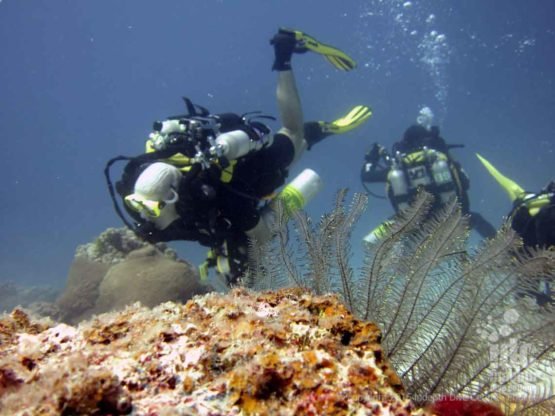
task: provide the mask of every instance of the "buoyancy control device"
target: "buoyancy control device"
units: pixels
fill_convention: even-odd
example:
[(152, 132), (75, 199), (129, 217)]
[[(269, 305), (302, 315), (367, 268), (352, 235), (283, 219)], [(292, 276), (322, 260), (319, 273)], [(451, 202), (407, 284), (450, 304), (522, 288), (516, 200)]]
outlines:
[(275, 120), (275, 117), (256, 111), (242, 114), (228, 113), (211, 114), (206, 108), (193, 103), (190, 99), (183, 97), (187, 110), (186, 114), (171, 116), (164, 120), (155, 122), (146, 144), (146, 153), (135, 157), (119, 156), (109, 160), (104, 171), (109, 191), (117, 213), (129, 228), (135, 229), (124, 216), (116, 201), (115, 190), (110, 177), (110, 168), (116, 161), (128, 161), (122, 179), (116, 185), (117, 190), (122, 198), (132, 192), (132, 186), (144, 167), (157, 161), (164, 161), (174, 165), (186, 172), (192, 165), (197, 165), (202, 169), (208, 169), (216, 164), (221, 168), (225, 168), (230, 161), (244, 156), (251, 152), (270, 145), (273, 137), (270, 128), (259, 120), (264, 119)]
[(411, 199), (418, 189), (422, 187), (436, 196), (438, 203), (442, 204), (448, 201), (456, 195), (456, 188), (447, 157), (444, 153), (431, 149), (425, 148), (419, 151), (408, 154), (397, 153), (392, 159), (392, 165), (388, 175), (389, 194), (393, 205), (396, 210), (403, 210), (408, 208)]

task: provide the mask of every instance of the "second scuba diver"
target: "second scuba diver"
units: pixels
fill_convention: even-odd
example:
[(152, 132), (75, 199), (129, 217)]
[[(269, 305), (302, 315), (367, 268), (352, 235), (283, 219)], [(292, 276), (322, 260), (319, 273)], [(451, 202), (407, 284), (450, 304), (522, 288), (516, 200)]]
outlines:
[[(439, 127), (432, 125), (433, 113), (426, 107), (421, 110), (417, 120), (417, 124), (412, 125), (404, 132), (403, 139), (393, 144), (391, 154), (381, 145), (374, 143), (371, 149), (365, 156), (365, 161), (361, 170), (361, 178), (363, 185), (367, 183), (386, 182), (386, 195), (397, 213), (408, 207), (419, 189), (423, 188), (434, 196), (434, 205), (432, 209), (440, 207), (452, 198), (457, 197), (462, 206), (462, 212), (470, 215), (470, 224), (482, 237), (487, 238), (493, 237), (496, 233), (496, 229), (479, 213), (470, 211), (468, 192), (470, 182), (460, 163), (453, 159), (449, 150), (463, 145), (448, 145), (440, 135)], [(381, 236), (385, 230), (386, 221), (366, 236), (365, 241), (371, 243)], [(371, 195), (375, 195), (367, 189)]]

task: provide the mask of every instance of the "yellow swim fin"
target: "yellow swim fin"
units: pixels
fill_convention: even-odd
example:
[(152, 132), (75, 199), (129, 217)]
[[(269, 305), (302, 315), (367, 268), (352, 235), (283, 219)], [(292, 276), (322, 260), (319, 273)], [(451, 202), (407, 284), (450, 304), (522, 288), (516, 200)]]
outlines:
[(280, 28), (280, 32), (285, 33), (293, 33), (297, 42), (296, 52), (303, 52), (303, 50), (310, 50), (316, 53), (323, 55), (325, 59), (335, 67), (341, 70), (348, 71), (354, 69), (356, 66), (356, 62), (350, 57), (342, 51), (332, 46), (319, 42), (314, 38), (301, 31), (284, 28)]
[(200, 278), (201, 281), (205, 281), (208, 279), (209, 273), (209, 269), (217, 265), (217, 255), (214, 249), (209, 249), (207, 253), (207, 255), (205, 261), (201, 263), (198, 267), (199, 274)]
[(348, 114), (338, 119), (331, 122), (319, 122), (323, 133), (336, 134), (345, 133), (357, 127), (371, 117), (372, 111), (369, 107), (361, 105), (357, 105), (350, 110)]
[(509, 196), (512, 202), (521, 197), (525, 195), (525, 190), (515, 182), (501, 174), (491, 163), (480, 155), (476, 154), (478, 158), (486, 168), (488, 171), (507, 193)]
[(394, 224), (394, 220), (386, 220), (375, 228), (363, 238), (364, 243), (373, 244), (377, 243), (381, 240), (386, 236), (390, 229)]

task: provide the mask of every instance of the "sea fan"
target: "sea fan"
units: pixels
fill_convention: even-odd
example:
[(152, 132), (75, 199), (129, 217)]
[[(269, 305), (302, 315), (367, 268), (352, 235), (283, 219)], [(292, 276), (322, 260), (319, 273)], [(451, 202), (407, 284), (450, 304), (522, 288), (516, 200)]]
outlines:
[[(539, 306), (526, 294), (536, 290), (538, 280), (555, 279), (555, 253), (551, 251), (521, 251), (520, 239), (505, 225), (494, 239), (487, 241), (474, 253), (467, 250), (468, 219), (463, 215), (457, 202), (453, 201), (440, 210), (429, 212), (434, 197), (426, 193), (419, 194), (411, 208), (395, 218), (382, 239), (366, 249), (364, 266), (356, 276), (349, 264), (351, 253), (349, 242), (353, 226), (365, 208), (366, 197), (356, 193), (349, 208), (345, 207), (346, 190), (338, 192), (333, 211), (322, 218), (316, 228), (304, 213), (295, 214), (292, 230), (288, 228), (285, 214), (278, 208), (275, 239), (251, 252), (253, 263), (250, 284), (258, 289), (274, 289), (285, 286), (301, 286), (321, 294), (330, 291), (338, 293), (351, 311), (361, 319), (375, 321), (382, 329), (382, 343), (413, 401), (422, 405), (440, 398), (454, 396), (500, 403), (507, 414), (554, 414), (553, 372), (555, 353), (555, 315), (552, 305)], [(293, 230), (296, 238), (289, 238)]]

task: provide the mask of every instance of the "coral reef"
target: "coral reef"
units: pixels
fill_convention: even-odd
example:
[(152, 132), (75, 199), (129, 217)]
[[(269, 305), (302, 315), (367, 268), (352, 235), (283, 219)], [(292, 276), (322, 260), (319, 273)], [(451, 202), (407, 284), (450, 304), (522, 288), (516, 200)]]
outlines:
[(98, 289), (100, 284), (110, 267), (110, 265), (81, 256), (76, 256), (73, 261), (70, 267), (66, 284), (63, 292), (55, 302), (61, 312), (61, 319), (65, 322), (77, 322), (81, 320), (81, 316), (92, 310), (98, 297)]
[[(135, 250), (152, 245), (140, 239), (132, 231), (124, 226), (119, 228), (108, 228), (95, 239), (92, 242), (78, 246), (76, 250), (75, 257), (85, 258), (92, 261), (110, 265), (121, 262), (126, 258), (128, 254)], [(157, 243), (156, 246), (160, 252), (172, 259), (176, 260), (177, 256), (176, 252), (163, 243)]]
[(59, 294), (60, 290), (52, 287), (40, 286), (22, 286), (10, 281), (0, 282), (0, 312), (8, 312), (19, 306), (24, 307), (37, 313), (44, 313), (46, 307), (50, 314), (56, 314), (55, 308), (49, 307)]
[(153, 245), (140, 240), (133, 232), (126, 228), (109, 228), (98, 236), (93, 242), (78, 246), (68, 274), (67, 284), (63, 292), (56, 301), (55, 306), (60, 310), (60, 317), (63, 322), (75, 324), (97, 313), (119, 308), (138, 301), (149, 307), (165, 301), (186, 301), (194, 295), (209, 290), (199, 280), (198, 272), (188, 263), (177, 258), (175, 251), (162, 243)]
[(0, 415), (116, 415), (120, 414), (147, 415), (292, 415), (420, 415), (424, 412), (414, 407), (380, 347), (380, 332), (374, 324), (355, 319), (334, 295), (316, 296), (300, 289), (259, 293), (236, 289), (225, 295), (214, 293), (194, 298), (184, 305), (169, 302), (150, 309), (135, 304), (122, 311), (100, 315), (75, 327), (60, 324), (33, 322), (22, 312), (17, 310), (0, 321)]
[(101, 282), (98, 289), (99, 294), (94, 309), (94, 313), (100, 313), (120, 309), (137, 301), (148, 307), (153, 307), (163, 302), (168, 301), (184, 302), (197, 294), (206, 293), (207, 289), (198, 279), (195, 269), (187, 263), (175, 261), (165, 256), (153, 246), (149, 246), (132, 251), (124, 261), (110, 267)]

